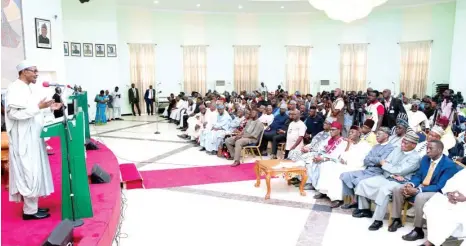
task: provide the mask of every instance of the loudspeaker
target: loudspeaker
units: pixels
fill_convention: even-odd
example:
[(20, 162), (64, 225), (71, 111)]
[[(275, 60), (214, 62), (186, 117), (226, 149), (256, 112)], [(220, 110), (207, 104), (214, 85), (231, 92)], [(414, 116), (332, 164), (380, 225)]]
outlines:
[(91, 175), (91, 183), (94, 184), (109, 183), (111, 179), (110, 175), (97, 164), (94, 164)]
[(42, 245), (43, 246), (72, 246), (73, 244), (73, 231), (74, 227), (73, 224), (70, 220), (66, 219), (65, 219), (54, 229), (47, 239)]

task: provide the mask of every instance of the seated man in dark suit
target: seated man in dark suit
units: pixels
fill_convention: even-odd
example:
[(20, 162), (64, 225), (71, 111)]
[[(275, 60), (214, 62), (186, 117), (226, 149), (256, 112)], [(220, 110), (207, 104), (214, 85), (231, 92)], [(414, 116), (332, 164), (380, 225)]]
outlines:
[(280, 111), (279, 114), (275, 115), (272, 123), (266, 129), (263, 136), (260, 149), (262, 152), (262, 156), (267, 156), (267, 146), (270, 141), (273, 141), (274, 137), (278, 136), (279, 134), (278, 132), (281, 128), (283, 131), (286, 121), (287, 121), (289, 117), (286, 113), (287, 109), (287, 107), (285, 104), (280, 107)]
[(307, 139), (310, 140), (320, 132), (323, 131), (323, 127), (324, 119), (320, 114), (317, 114), (317, 109), (315, 106), (311, 106), (309, 110), (309, 115), (305, 121), (306, 122), (304, 122), (307, 128), (305, 138), (309, 138)]
[(420, 167), (409, 183), (404, 184), (397, 187), (393, 190), (392, 200), (392, 223), (388, 229), (390, 232), (394, 232), (402, 226), (400, 218), (405, 200), (414, 201), (415, 213), (414, 226), (415, 228), (408, 234), (403, 236), (402, 238), (407, 241), (414, 241), (424, 238), (424, 233), (422, 229), (423, 215), (423, 208), (425, 203), (433, 196), (443, 188), (448, 180), (455, 175), (459, 169), (453, 161), (446, 156), (442, 154), (444, 147), (442, 141), (434, 140), (427, 144), (427, 155), (422, 158)]

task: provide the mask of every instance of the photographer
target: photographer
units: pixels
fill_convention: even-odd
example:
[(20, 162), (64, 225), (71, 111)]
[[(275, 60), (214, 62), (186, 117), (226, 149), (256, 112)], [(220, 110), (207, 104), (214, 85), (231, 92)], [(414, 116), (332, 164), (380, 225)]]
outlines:
[(443, 100), (441, 104), (441, 116), (447, 117), (449, 120), (451, 117), (451, 116), (453, 108), (453, 102), (451, 96), (450, 90), (448, 89), (443, 92)]

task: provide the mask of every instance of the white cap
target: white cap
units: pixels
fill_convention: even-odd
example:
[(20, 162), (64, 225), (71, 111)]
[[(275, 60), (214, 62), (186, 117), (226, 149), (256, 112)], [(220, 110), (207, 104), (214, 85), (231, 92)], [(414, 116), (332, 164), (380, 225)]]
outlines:
[(23, 61), (16, 66), (17, 72), (19, 72), (31, 67), (32, 67), (36, 66), (34, 65), (30, 62), (26, 60)]

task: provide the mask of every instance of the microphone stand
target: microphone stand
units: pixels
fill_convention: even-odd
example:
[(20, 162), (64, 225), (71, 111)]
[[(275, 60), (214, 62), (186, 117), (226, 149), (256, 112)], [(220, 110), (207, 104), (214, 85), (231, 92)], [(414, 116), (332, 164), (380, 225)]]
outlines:
[(160, 134), (159, 129), (159, 125), (158, 127), (159, 121), (159, 98), (158, 94), (159, 96), (159, 91), (157, 89), (157, 83), (155, 86), (155, 96), (154, 94), (156, 101), (155, 105), (156, 111), (156, 132), (155, 130), (154, 134)]
[(69, 183), (69, 187), (71, 204), (72, 216), (72, 222), (74, 227), (78, 227), (83, 225), (84, 223), (82, 219), (76, 219), (75, 210), (75, 205), (73, 189), (72, 183), (71, 164), (70, 159), (69, 145), (68, 141), (73, 141), (70, 131), (68, 123), (66, 111), (66, 107), (63, 102), (63, 92), (60, 98), (62, 104), (62, 108), (61, 108), (63, 115), (63, 119), (62, 123), (64, 127), (65, 131), (65, 150), (67, 154), (66, 159), (67, 157), (67, 164), (69, 175), (68, 173)]

